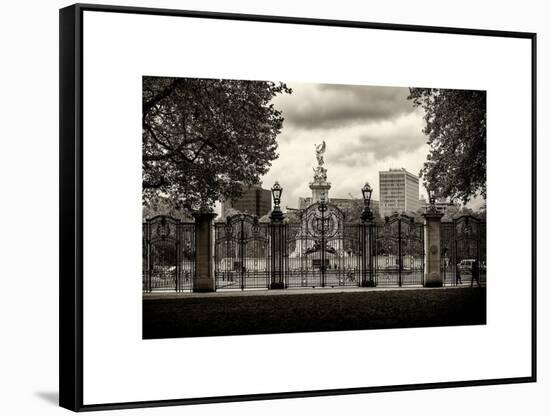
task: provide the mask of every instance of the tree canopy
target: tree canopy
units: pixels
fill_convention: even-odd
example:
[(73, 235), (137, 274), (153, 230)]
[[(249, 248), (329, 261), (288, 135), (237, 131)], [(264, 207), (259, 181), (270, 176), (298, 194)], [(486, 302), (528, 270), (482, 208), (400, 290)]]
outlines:
[[(336, 204), (344, 214), (346, 222), (353, 223), (357, 223), (361, 222), (361, 218), (364, 208), (364, 202), (362, 198), (351, 198), (348, 203), (342, 204)], [(370, 208), (373, 215), (373, 220), (376, 222), (382, 222), (383, 220), (381, 216), (378, 208), (371, 206)]]
[(446, 197), (459, 200), (463, 203), (467, 203), (472, 197), (480, 195), (486, 199), (486, 91), (415, 88), (411, 88), (409, 98), (415, 106), (423, 108), (426, 125), (423, 131), (428, 137), (428, 142), (430, 149), (427, 159), (420, 172), (423, 181), (435, 190), (439, 197)]
[(142, 144), (143, 188), (143, 205), (151, 204), (160, 197), (169, 199), (176, 207), (191, 210), (210, 208), (218, 200), (239, 195), (243, 186), (251, 185), (258, 182), (261, 175), (266, 173), (274, 159), (278, 158), (276, 138), (281, 130), (284, 119), (281, 113), (270, 102), (276, 94), (293, 92), (283, 83), (255, 81), (153, 77), (143, 77), (142, 116), (143, 140)]

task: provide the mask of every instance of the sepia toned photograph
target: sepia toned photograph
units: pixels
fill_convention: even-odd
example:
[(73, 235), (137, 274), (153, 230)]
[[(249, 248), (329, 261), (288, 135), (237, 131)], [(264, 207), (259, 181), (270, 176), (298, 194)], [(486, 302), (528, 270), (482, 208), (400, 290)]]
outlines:
[(143, 339), (472, 325), (486, 325), (487, 262), (486, 257), (486, 133), (487, 127), (486, 92), (478, 90), (308, 83), (293, 82), (144, 76), (142, 80), (142, 213), (142, 255)]
[[(272, 15), (136, 7), (77, 4), (59, 10), (59, 320), (59, 405), (74, 411), (156, 407), (295, 398), (469, 387), (508, 385), (537, 382), (537, 254), (540, 250), (537, 149), (537, 34), (497, 22), (493, 29), (445, 26), (444, 12), (434, 26), (422, 26), (426, 13), (381, 22), (293, 16), (292, 12)], [(477, 401), (460, 400), (461, 413), (470, 413)], [(518, 216), (512, 216), (512, 200), (519, 206)]]

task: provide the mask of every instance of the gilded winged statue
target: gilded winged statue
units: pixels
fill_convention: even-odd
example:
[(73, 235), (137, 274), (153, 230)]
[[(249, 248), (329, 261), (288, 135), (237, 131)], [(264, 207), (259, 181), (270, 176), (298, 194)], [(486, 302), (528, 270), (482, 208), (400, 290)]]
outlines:
[(326, 150), (326, 144), (324, 140), (323, 140), (321, 144), (317, 145), (315, 145), (316, 157), (317, 157), (318, 165), (321, 166), (324, 164), (324, 160), (323, 157)]

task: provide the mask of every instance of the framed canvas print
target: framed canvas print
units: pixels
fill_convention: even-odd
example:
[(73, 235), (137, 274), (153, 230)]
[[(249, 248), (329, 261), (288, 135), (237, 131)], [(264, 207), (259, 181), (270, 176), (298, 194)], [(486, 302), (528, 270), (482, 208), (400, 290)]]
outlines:
[(529, 33), (76, 4), (60, 10), (60, 405), (76, 411), (531, 382), (536, 381), (536, 174), (536, 34)]

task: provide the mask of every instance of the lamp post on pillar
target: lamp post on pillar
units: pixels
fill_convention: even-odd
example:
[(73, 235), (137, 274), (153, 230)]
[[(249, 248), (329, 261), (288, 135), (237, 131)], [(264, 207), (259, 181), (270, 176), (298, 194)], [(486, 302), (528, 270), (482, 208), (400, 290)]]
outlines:
[(271, 189), (272, 195), (273, 197), (274, 207), (270, 216), (271, 222), (282, 222), (284, 218), (284, 215), (280, 208), (281, 197), (283, 189), (277, 181), (276, 181)]
[(375, 285), (374, 279), (373, 256), (373, 248), (374, 240), (373, 236), (374, 228), (374, 216), (370, 207), (372, 192), (372, 188), (367, 181), (361, 190), (364, 203), (364, 207), (361, 216), (361, 223), (360, 227), (361, 237), (361, 247), (362, 251), (361, 262), (361, 287), (374, 287)]
[(283, 289), (286, 287), (284, 279), (284, 262), (285, 244), (286, 242), (284, 237), (285, 226), (283, 222), (284, 218), (284, 215), (280, 208), (281, 197), (283, 189), (276, 181), (271, 190), (273, 198), (274, 206), (270, 216), (271, 221), (269, 225), (271, 238), (271, 276), (270, 289)]
[(372, 188), (367, 181), (361, 190), (363, 198), (364, 204), (364, 208), (361, 217), (362, 221), (366, 223), (368, 222), (372, 222), (374, 215), (373, 217), (372, 211), (370, 207), (371, 198), (372, 194)]
[(321, 214), (320, 222), (318, 217), (316, 220), (318, 225), (318, 229), (320, 229), (320, 255), (321, 259), (320, 265), (321, 283), (321, 287), (325, 287), (326, 277), (327, 264), (326, 255), (327, 243), (325, 239), (326, 227), (326, 220), (325, 214), (328, 210), (328, 206), (327, 195), (325, 190), (321, 190), (319, 196), (318, 209)]
[(424, 253), (425, 257), (424, 268), (424, 286), (429, 287), (439, 287), (443, 285), (440, 262), (441, 258), (441, 219), (444, 214), (436, 207), (436, 196), (435, 189), (427, 185), (426, 189), (428, 193), (429, 204), (423, 216), (425, 220), (424, 233)]
[(426, 189), (428, 194), (429, 204), (429, 208), (432, 209), (436, 206), (436, 199), (435, 190), (431, 187), (427, 187)]

